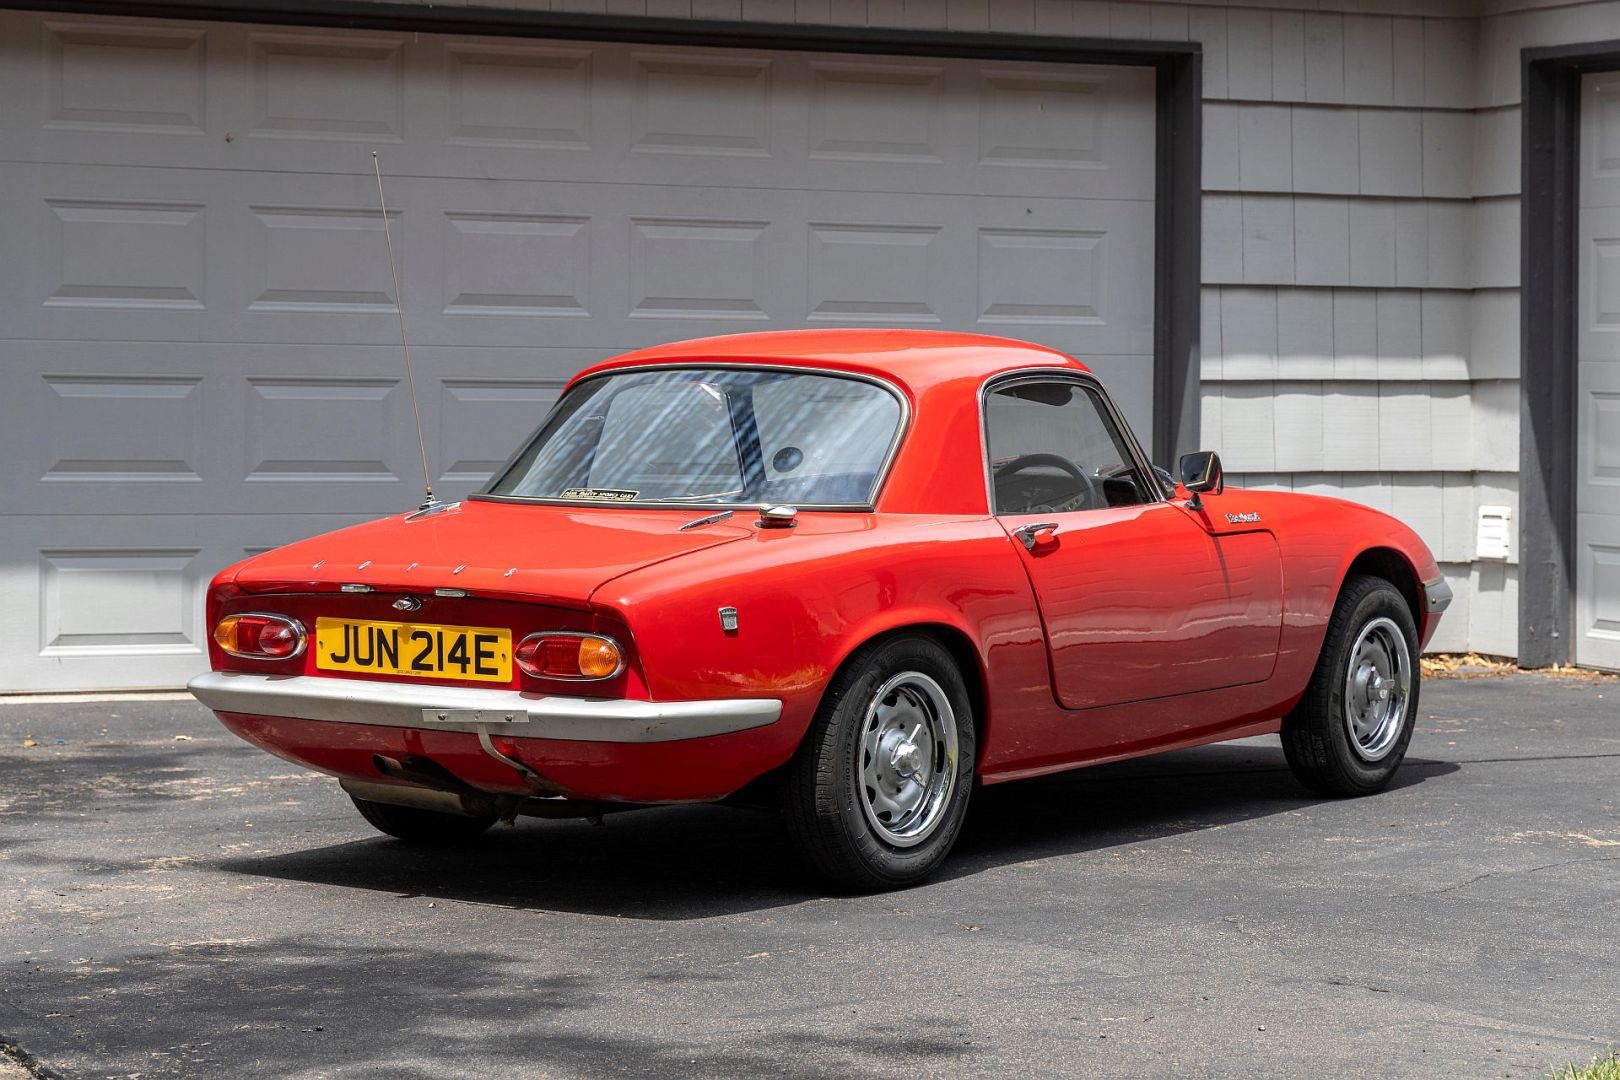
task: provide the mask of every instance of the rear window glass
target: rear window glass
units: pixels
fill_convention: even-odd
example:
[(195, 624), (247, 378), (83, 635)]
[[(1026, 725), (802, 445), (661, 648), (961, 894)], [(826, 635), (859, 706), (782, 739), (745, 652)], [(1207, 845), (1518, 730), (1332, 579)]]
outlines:
[(492, 495), (597, 503), (789, 504), (799, 506), (871, 505), (903, 421), (900, 401), (890, 389), (862, 379), (781, 369), (684, 368), (628, 371), (593, 377), (570, 389), (512, 465), (486, 491)]

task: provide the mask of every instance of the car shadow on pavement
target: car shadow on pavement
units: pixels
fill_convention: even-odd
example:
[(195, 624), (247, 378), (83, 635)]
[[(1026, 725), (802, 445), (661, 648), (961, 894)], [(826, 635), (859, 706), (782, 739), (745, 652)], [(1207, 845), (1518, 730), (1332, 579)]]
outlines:
[[(498, 826), (478, 842), (448, 850), (411, 848), (380, 836), (278, 855), (223, 859), (214, 865), (228, 873), (528, 910), (548, 910), (655, 920), (699, 919), (796, 904), (829, 891), (804, 875), (788, 853), (782, 823), (775, 814), (710, 806), (653, 809), (609, 816), (602, 827), (585, 822), (520, 820), (515, 827)], [(1048, 778), (993, 786), (977, 791), (964, 833), (937, 881), (947, 881), (1013, 863), (1098, 850), (1265, 817), (1322, 802), (1295, 783), (1277, 746), (1248, 743), (1209, 746), (1071, 772)], [(1454, 763), (1408, 759), (1391, 788), (1395, 790), (1458, 770)]]
[[(1198, 831), (1336, 801), (1311, 794), (1292, 777), (1280, 746), (1273, 742), (1214, 745), (1063, 773), (1037, 780), (982, 789), (944, 875), (959, 876), (1018, 861), (1083, 852)], [(1408, 757), (1385, 792), (1396, 791), (1460, 770), (1456, 763)]]

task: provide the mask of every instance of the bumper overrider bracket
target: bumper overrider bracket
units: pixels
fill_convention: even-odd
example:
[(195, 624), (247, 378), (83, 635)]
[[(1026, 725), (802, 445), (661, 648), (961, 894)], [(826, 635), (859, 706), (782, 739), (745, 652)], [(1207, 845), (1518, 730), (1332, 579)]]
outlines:
[(501, 752), (493, 745), (487, 725), (479, 725), (477, 736), (480, 746), (488, 756), (514, 769), (536, 793), (559, 794), (559, 789), (539, 773), (523, 763)]

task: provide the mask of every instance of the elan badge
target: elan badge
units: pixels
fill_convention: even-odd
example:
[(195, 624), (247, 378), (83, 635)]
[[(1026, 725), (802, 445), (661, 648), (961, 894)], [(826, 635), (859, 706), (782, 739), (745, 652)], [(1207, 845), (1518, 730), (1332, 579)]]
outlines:
[(633, 490), (598, 488), (566, 488), (561, 493), (561, 497), (567, 499), (579, 499), (614, 502), (626, 502), (635, 500), (639, 496), (639, 491)]
[(1242, 513), (1226, 513), (1225, 516), (1229, 523), (1234, 524), (1240, 524), (1257, 523), (1261, 521), (1261, 517), (1259, 513), (1255, 512), (1244, 512)]

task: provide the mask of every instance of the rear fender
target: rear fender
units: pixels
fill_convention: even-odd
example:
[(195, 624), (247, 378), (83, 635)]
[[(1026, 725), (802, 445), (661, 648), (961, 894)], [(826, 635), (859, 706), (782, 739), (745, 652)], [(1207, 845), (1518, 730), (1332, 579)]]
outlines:
[[(654, 700), (763, 695), (782, 700), (783, 761), (799, 745), (835, 672), (864, 644), (883, 635), (917, 626), (934, 626), (968, 644), (974, 670), (964, 673), (983, 687), (981, 755), (993, 754), (1002, 734), (1001, 718), (1018, 727), (1038, 728), (1053, 702), (1040, 625), (1027, 579), (1004, 531), (989, 518), (961, 520), (816, 518), (802, 513), (797, 529), (696, 554), (610, 582), (594, 599), (623, 613), (639, 645)], [(723, 632), (717, 611), (734, 608), (737, 629)]]

